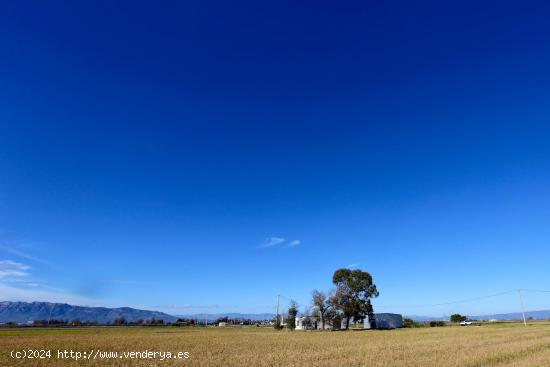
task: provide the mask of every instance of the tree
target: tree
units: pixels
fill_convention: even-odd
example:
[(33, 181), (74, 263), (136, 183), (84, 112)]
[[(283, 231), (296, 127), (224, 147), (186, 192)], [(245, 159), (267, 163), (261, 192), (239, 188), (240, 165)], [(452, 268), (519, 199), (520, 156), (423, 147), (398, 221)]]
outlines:
[(164, 323), (165, 322), (161, 319), (157, 319), (154, 317), (148, 321), (148, 324), (151, 325), (163, 325)]
[(313, 306), (320, 319), (321, 325), (321, 329), (324, 330), (325, 326), (326, 319), (329, 315), (332, 306), (329, 301), (329, 297), (323, 292), (315, 289), (312, 293), (312, 300)]
[(348, 329), (349, 322), (353, 316), (358, 314), (358, 303), (345, 291), (341, 289), (337, 289), (333, 295), (330, 299), (330, 302), (334, 311), (333, 319), (337, 316), (341, 316), (346, 322), (346, 329)]
[(371, 330), (376, 328), (376, 321), (374, 313), (374, 310), (371, 302), (369, 298), (366, 302), (365, 307), (365, 312), (369, 322)]
[(410, 318), (403, 318), (403, 327), (406, 328), (412, 328), (416, 327), (416, 325), (415, 321)]
[(217, 325), (221, 322), (223, 322), (228, 323), (229, 321), (229, 320), (228, 316), (224, 316), (226, 317), (221, 317), (217, 318), (214, 322), (215, 325)]
[(370, 320), (374, 320), (374, 312), (370, 300), (371, 298), (378, 297), (379, 293), (370, 274), (359, 269), (353, 270), (343, 268), (336, 271), (333, 276), (333, 284), (336, 285), (336, 291), (333, 297), (331, 297), (330, 302), (336, 310), (340, 312), (346, 323), (345, 329), (348, 329), (350, 321), (353, 318), (358, 321), (363, 319), (367, 316), (371, 316)]
[(298, 304), (293, 300), (291, 300), (290, 303), (288, 310), (287, 325), (288, 329), (294, 330), (296, 327), (296, 318), (298, 311)]
[(450, 321), (456, 323), (457, 323), (468, 320), (467, 319), (467, 317), (459, 314), (454, 314), (450, 316)]
[(126, 319), (123, 317), (119, 317), (115, 319), (114, 318), (113, 324), (116, 325), (126, 325), (127, 323)]

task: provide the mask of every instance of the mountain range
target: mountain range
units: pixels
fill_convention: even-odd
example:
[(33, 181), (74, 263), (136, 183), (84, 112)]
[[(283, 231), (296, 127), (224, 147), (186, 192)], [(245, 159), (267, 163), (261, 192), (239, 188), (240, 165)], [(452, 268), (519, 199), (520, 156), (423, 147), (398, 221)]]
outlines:
[(0, 303), (0, 323), (14, 322), (17, 323), (24, 323), (31, 322), (35, 320), (64, 320), (71, 321), (77, 319), (83, 322), (91, 321), (101, 323), (112, 323), (115, 319), (123, 317), (130, 322), (134, 322), (140, 320), (149, 320), (153, 319), (162, 320), (169, 322), (175, 321), (177, 318), (171, 315), (156, 311), (141, 310), (127, 307), (116, 308), (96, 307), (75, 306), (63, 303), (35, 302), (30, 303), (26, 302), (12, 302), (6, 301)]
[[(36, 320), (64, 320), (71, 321), (77, 319), (83, 322), (89, 321), (101, 323), (111, 323), (118, 318), (123, 318), (130, 322), (155, 319), (167, 322), (174, 322), (179, 318), (196, 319), (201, 321), (206, 319), (210, 322), (223, 317), (236, 320), (245, 320), (249, 319), (254, 321), (274, 319), (275, 313), (227, 313), (205, 314), (171, 315), (157, 311), (143, 310), (127, 307), (116, 308), (96, 307), (76, 306), (63, 303), (35, 302), (13, 302), (5, 301), (0, 303), (0, 323), (14, 322), (19, 323), (27, 323)], [(467, 316), (472, 320), (522, 320), (522, 313), (512, 313), (492, 314), (477, 316)], [(550, 310), (542, 310), (538, 311), (529, 311), (525, 313), (525, 317), (539, 320), (544, 319), (550, 319)], [(435, 317), (431, 316), (409, 315), (415, 321), (445, 321), (450, 318), (446, 316)]]
[[(512, 313), (490, 314), (485, 315), (475, 316), (466, 316), (471, 320), (496, 320), (500, 321), (509, 320), (522, 320), (523, 315), (519, 312)], [(525, 312), (525, 318), (531, 318), (537, 320), (545, 320), (550, 319), (550, 310), (540, 310), (538, 311), (529, 311)], [(406, 316), (416, 321), (422, 322), (423, 321), (448, 321), (451, 316), (442, 316), (438, 317), (426, 316), (414, 315), (410, 315)]]

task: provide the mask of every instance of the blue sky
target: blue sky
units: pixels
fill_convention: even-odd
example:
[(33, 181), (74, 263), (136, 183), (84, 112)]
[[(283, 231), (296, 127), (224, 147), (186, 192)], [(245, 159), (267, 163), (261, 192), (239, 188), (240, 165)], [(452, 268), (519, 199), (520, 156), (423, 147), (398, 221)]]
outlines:
[[(5, 5), (0, 18), (0, 299), (49, 300), (83, 304), (153, 308), (177, 314), (200, 312), (271, 312), (279, 292), (307, 306), (312, 288), (329, 290), (333, 270), (348, 266), (370, 271), (381, 293), (374, 306), (381, 310), (420, 314), (516, 312), (517, 299), (508, 295), (454, 306), (412, 307), (487, 295), (518, 288), (547, 289), (550, 229), (550, 124), (550, 42), (549, 7), (543, 2), (393, 2), (223, 2), (204, 1), (155, 4), (134, 2), (79, 4), (71, 2), (18, 2)], [(526, 294), (527, 309), (550, 308), (550, 297)]]

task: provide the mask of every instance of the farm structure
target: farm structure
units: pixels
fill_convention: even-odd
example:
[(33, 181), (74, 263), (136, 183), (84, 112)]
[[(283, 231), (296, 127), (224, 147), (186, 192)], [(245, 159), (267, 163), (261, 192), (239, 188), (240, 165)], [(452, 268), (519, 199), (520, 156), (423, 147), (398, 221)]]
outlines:
[(403, 319), (401, 314), (387, 313), (375, 313), (374, 316), (374, 322), (370, 321), (368, 315), (364, 320), (364, 329), (388, 329), (403, 328)]
[[(296, 317), (296, 330), (339, 330), (345, 328), (345, 322), (344, 324), (339, 316), (332, 319), (325, 320), (325, 324), (323, 325), (318, 317), (308, 316)], [(363, 329), (388, 329), (403, 328), (403, 319), (401, 314), (387, 313), (376, 313), (374, 316), (374, 320), (369, 321), (367, 316), (363, 321)]]
[(325, 320), (324, 326), (319, 317), (309, 316), (305, 316), (301, 317), (296, 317), (296, 330), (339, 330), (341, 327), (341, 318), (337, 317), (330, 319)]

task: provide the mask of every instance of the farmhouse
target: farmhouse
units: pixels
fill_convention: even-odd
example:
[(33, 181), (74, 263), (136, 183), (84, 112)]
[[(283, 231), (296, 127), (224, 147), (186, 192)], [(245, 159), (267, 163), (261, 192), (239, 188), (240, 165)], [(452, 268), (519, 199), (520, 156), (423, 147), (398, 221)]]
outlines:
[(295, 321), (296, 330), (307, 330), (311, 329), (307, 321), (308, 321), (308, 317), (297, 317)]
[[(325, 321), (325, 325), (322, 325), (319, 317), (305, 316), (295, 318), (296, 330), (339, 330), (346, 327), (339, 316)], [(403, 319), (401, 314), (387, 313), (376, 313), (374, 319), (374, 324), (366, 317), (363, 322), (363, 329), (388, 329), (403, 328)]]
[(341, 320), (338, 316), (332, 319), (327, 319), (323, 325), (319, 317), (309, 316), (305, 316), (301, 317), (297, 317), (295, 322), (296, 324), (296, 330), (339, 330), (341, 327)]

